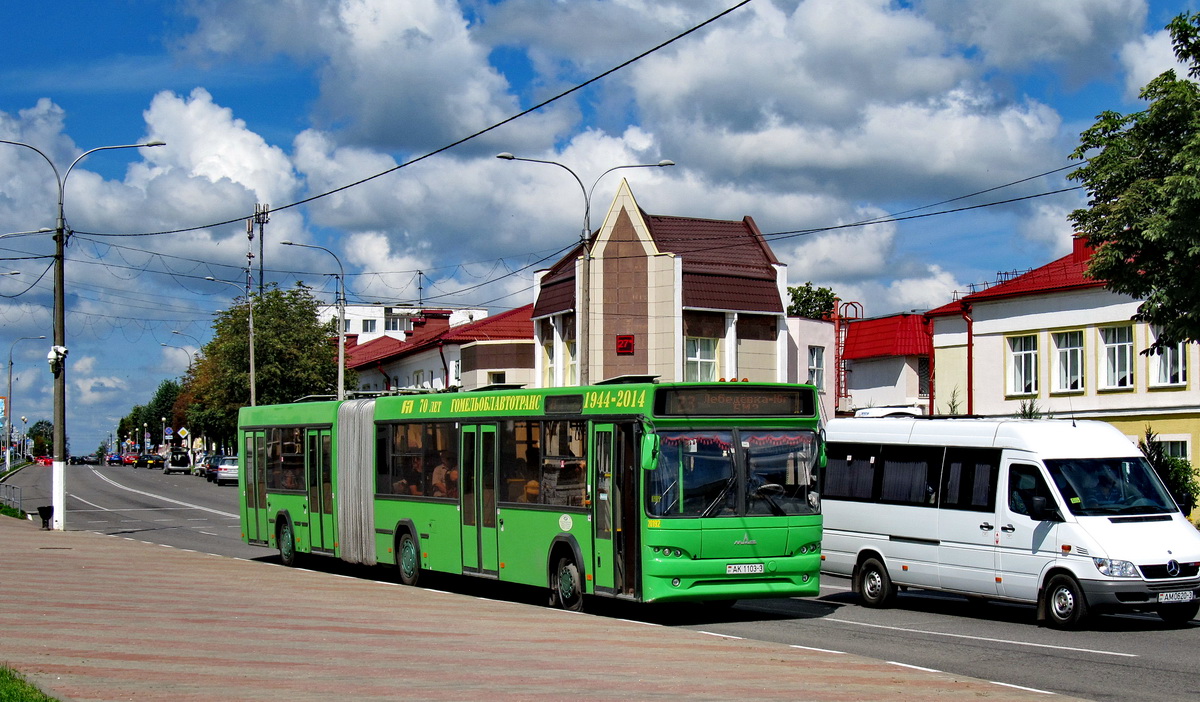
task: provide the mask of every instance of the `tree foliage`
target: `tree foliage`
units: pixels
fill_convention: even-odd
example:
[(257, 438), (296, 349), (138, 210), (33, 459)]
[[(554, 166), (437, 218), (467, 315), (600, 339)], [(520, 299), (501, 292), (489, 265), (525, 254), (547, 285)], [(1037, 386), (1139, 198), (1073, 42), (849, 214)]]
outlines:
[(1168, 25), (1177, 59), (1188, 65), (1188, 77), (1179, 78), (1173, 70), (1166, 71), (1144, 86), (1139, 96), (1149, 104), (1145, 110), (1127, 115), (1109, 111), (1099, 114), (1094, 125), (1082, 133), (1080, 143), (1070, 156), (1085, 163), (1068, 176), (1082, 183), (1089, 194), (1089, 207), (1072, 211), (1070, 218), (1095, 251), (1087, 274), (1106, 283), (1107, 288), (1142, 300), (1134, 319), (1156, 325), (1160, 330), (1151, 350), (1157, 351), (1180, 342), (1200, 340), (1200, 288), (1193, 279), (1200, 266), (1200, 118), (1200, 88), (1194, 80), (1200, 76), (1200, 14), (1178, 15)]
[(820, 320), (829, 318), (834, 312), (836, 296), (830, 287), (815, 287), (810, 280), (802, 286), (789, 286), (788, 291), (791, 298), (791, 302), (788, 308), (788, 315)]
[(1151, 428), (1147, 425), (1144, 438), (1139, 441), (1139, 447), (1184, 513), (1188, 514), (1194, 509), (1200, 496), (1200, 484), (1190, 462), (1186, 460), (1166, 455), (1164, 445), (1157, 441), (1157, 437)]

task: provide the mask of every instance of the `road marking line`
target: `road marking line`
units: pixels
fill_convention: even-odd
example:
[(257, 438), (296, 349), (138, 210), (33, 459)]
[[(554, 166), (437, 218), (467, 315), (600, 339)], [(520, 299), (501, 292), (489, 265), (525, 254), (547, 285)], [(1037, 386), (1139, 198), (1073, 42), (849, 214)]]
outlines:
[(1000, 686), (1047, 695), (1056, 695), (1057, 693), (1050, 691), (1012, 684), (994, 681), (988, 681), (994, 684)]
[(98, 477), (116, 487), (131, 492), (185, 507), (199, 510), (231, 518), (238, 518), (239, 515), (176, 500), (152, 493), (134, 489), (120, 484), (102, 475), (94, 469), (91, 471)]
[(744, 638), (742, 637), (723, 634), (701, 630), (699, 630), (699, 634), (700, 633), (716, 637), (737, 640), (744, 640)]
[(944, 672), (940, 670), (894, 661), (887, 661), (888, 664), (920, 671), (934, 673), (941, 673)]
[(827, 618), (822, 621), (873, 628), (929, 635), (1008, 644), (1021, 646), (1080, 652), (1121, 657), (1139, 657), (1138, 654), (1063, 646), (994, 638), (949, 633), (889, 626), (831, 618)]
[(846, 655), (847, 652), (828, 649), (797, 645), (790, 645), (790, 647), (804, 650), (841, 655)]

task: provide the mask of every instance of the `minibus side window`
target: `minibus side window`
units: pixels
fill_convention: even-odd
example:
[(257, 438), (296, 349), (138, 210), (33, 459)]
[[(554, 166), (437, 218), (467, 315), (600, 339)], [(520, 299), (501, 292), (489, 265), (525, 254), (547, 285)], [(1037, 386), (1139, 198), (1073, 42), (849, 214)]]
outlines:
[(887, 445), (883, 450), (881, 487), (878, 496), (880, 502), (918, 506), (935, 506), (936, 502), (938, 475), (945, 449), (940, 447)]
[(1045, 498), (1047, 504), (1053, 506), (1054, 502), (1048, 487), (1040, 472), (1036, 466), (1021, 464), (1012, 464), (1009, 469), (1008, 494), (1008, 506), (1010, 511), (1030, 517), (1031, 512), (1032, 498), (1040, 496)]
[(825, 469), (824, 496), (828, 498), (868, 501), (872, 499), (875, 477), (875, 469), (881, 446), (873, 444), (831, 443), (827, 448), (827, 464)]
[(995, 510), (996, 492), (1000, 452), (992, 449), (948, 448), (946, 454), (945, 464), (942, 474), (942, 491), (940, 507), (948, 509), (955, 509), (988, 512)]

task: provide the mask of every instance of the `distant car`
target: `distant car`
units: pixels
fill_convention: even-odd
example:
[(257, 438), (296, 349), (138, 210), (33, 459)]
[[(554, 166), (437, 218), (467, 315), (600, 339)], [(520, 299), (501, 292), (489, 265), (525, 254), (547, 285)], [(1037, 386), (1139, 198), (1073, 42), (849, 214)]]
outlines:
[(225, 457), (221, 455), (211, 455), (205, 460), (203, 473), (207, 481), (212, 482), (215, 480), (217, 468), (220, 462)]
[(97, 454), (88, 454), (83, 457), (82, 462), (85, 465), (98, 465), (100, 462)]
[(237, 483), (238, 479), (238, 458), (235, 456), (226, 456), (222, 458), (217, 466), (214, 482), (218, 485), (222, 485), (226, 483)]
[(133, 465), (136, 467), (137, 454), (124, 454), (121, 459), (122, 465)]
[(37, 465), (48, 466), (52, 465), (53, 461), (52, 457), (48, 456), (39, 456), (35, 458)]
[(157, 454), (142, 454), (137, 456), (136, 460), (135, 467), (158, 468), (162, 469), (165, 463), (163, 456)]
[(186, 473), (190, 472), (191, 466), (191, 457), (186, 449), (178, 448), (173, 448), (170, 454), (166, 459), (163, 469), (165, 475), (174, 472), (179, 472)]
[(116, 453), (111, 453), (107, 455), (106, 461), (108, 465), (121, 465), (123, 461), (121, 455)]

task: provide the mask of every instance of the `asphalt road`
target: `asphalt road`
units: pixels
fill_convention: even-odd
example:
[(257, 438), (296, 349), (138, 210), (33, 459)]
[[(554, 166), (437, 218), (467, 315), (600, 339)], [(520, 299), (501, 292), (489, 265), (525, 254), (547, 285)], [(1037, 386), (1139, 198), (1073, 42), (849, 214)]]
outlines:
[[(1084, 631), (1064, 632), (1036, 626), (1033, 607), (993, 603), (981, 604), (957, 597), (918, 592), (901, 593), (896, 607), (882, 611), (862, 607), (844, 578), (823, 577), (820, 599), (747, 600), (728, 610), (631, 606), (601, 601), (589, 602), (589, 609), (604, 615), (692, 628), (710, 633), (860, 655), (891, 662), (969, 676), (1025, 688), (1097, 700), (1175, 700), (1200, 697), (1200, 623), (1173, 630), (1152, 614), (1096, 617)], [(67, 529), (81, 529), (238, 558), (275, 560), (274, 552), (241, 543), (237, 511), (237, 487), (212, 485), (201, 478), (126, 467), (69, 466), (66, 470)], [(24, 487), (26, 511), (33, 511), (49, 494), (49, 468), (33, 468), (10, 480)], [(354, 567), (327, 558), (308, 559), (306, 567), (359, 577), (392, 578), (387, 570)], [(495, 588), (464, 578), (439, 578), (434, 587), (472, 595), (495, 595)], [(536, 607), (545, 604), (545, 594), (529, 588), (511, 588), (500, 594)]]

